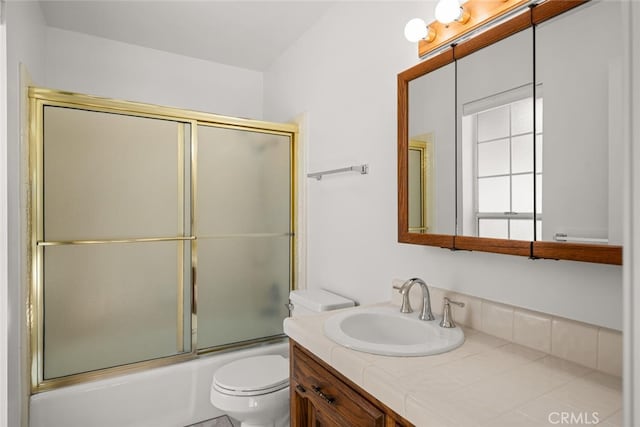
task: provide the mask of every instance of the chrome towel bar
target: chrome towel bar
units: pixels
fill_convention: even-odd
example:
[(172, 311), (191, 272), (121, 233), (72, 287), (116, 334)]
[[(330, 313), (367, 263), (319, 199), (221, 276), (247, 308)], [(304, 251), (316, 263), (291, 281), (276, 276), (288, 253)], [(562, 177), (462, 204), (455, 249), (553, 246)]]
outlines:
[(312, 173), (307, 174), (307, 177), (311, 178), (315, 178), (319, 181), (325, 175), (346, 172), (352, 172), (350, 171), (358, 172), (361, 174), (367, 174), (369, 169), (368, 164), (361, 164), (363, 165), (358, 165), (342, 168)]

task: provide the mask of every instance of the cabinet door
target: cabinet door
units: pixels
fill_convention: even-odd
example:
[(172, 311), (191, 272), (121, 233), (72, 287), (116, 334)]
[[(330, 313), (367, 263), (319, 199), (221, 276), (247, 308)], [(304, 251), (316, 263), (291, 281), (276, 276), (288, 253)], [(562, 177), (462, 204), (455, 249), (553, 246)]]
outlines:
[(331, 415), (311, 405), (310, 417), (310, 421), (309, 425), (315, 427), (340, 427), (348, 425), (347, 421), (343, 420), (335, 420), (331, 418)]
[(335, 421), (324, 412), (315, 407), (310, 399), (306, 397), (306, 389), (299, 384), (296, 384), (296, 387), (292, 387), (291, 406), (291, 427), (304, 427), (311, 426), (315, 427), (328, 426), (338, 426), (343, 425)]
[[(294, 347), (292, 363), (293, 363), (292, 387), (296, 389), (296, 400), (303, 399), (307, 401), (307, 423), (297, 425), (322, 426), (368, 427), (381, 427), (385, 425), (385, 414), (375, 406), (309, 357)], [(292, 426), (296, 426), (296, 421), (300, 420), (301, 416), (293, 416), (292, 421)], [(299, 410), (302, 405), (294, 402), (295, 407)]]

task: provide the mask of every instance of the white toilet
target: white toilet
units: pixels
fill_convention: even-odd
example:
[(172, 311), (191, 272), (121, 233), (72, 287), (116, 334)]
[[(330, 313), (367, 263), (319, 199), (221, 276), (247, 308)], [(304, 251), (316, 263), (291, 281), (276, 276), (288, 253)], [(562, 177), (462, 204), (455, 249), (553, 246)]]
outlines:
[[(213, 405), (241, 423), (241, 427), (289, 427), (289, 360), (281, 355), (262, 355), (235, 360), (221, 367), (214, 374), (210, 395), (210, 400)], [(294, 317), (354, 306), (354, 302), (350, 300), (323, 290), (293, 290), (290, 295), (291, 311)]]

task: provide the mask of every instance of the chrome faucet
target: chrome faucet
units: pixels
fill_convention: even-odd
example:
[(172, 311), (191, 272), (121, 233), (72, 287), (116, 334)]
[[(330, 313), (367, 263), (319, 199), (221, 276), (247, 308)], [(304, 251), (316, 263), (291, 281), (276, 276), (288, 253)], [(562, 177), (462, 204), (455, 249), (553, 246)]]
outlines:
[(413, 312), (409, 299), (409, 292), (412, 287), (416, 283), (420, 285), (422, 289), (423, 303), (421, 313), (419, 316), (419, 320), (434, 320), (435, 318), (432, 313), (429, 289), (424, 281), (419, 278), (412, 278), (404, 282), (400, 287), (396, 287), (402, 296), (401, 313), (409, 313)]

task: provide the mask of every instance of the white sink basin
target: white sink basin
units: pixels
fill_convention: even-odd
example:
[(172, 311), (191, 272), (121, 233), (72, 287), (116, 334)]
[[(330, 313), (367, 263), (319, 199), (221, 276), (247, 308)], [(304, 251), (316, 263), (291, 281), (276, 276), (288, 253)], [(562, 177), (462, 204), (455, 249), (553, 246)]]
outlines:
[(447, 352), (459, 347), (464, 341), (464, 333), (460, 327), (450, 328), (443, 328), (439, 326), (441, 317), (437, 316), (435, 321), (423, 321), (418, 319), (418, 310), (408, 314), (400, 313), (399, 307), (371, 307), (369, 308), (355, 308), (338, 313), (328, 318), (324, 324), (325, 335), (335, 342), (345, 347), (355, 350), (374, 354), (390, 356), (424, 356)]

